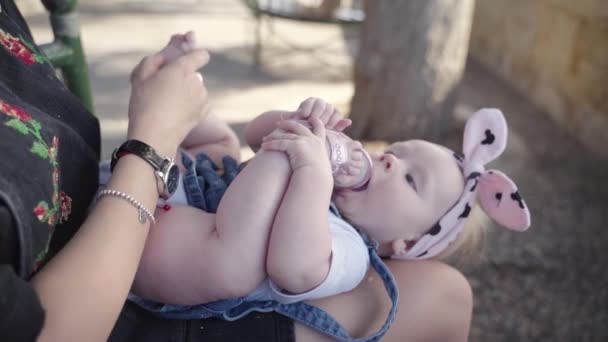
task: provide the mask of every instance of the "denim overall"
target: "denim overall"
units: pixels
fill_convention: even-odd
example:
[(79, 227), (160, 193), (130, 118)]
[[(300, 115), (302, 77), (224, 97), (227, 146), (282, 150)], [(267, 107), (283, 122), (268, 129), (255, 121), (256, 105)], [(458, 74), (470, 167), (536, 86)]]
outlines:
[[(254, 311), (263, 312), (274, 311), (297, 321), (337, 340), (347, 342), (357, 342), (378, 341), (386, 332), (394, 320), (398, 306), (399, 298), (398, 289), (394, 278), (377, 253), (377, 243), (363, 234), (362, 236), (368, 248), (370, 259), (370, 264), (382, 279), (386, 290), (392, 302), (392, 306), (385, 323), (377, 332), (370, 336), (358, 339), (352, 338), (341, 325), (330, 315), (325, 311), (304, 302), (299, 302), (288, 304), (282, 304), (273, 300), (258, 301), (248, 300), (247, 296), (202, 304), (189, 306), (163, 304), (145, 300), (133, 294), (128, 295), (130, 300), (152, 313), (161, 317), (173, 319), (191, 319), (217, 317), (230, 321), (236, 320)], [(223, 158), (224, 172), (222, 176), (217, 175), (217, 168), (211, 160), (204, 154), (199, 154), (193, 162), (186, 154), (182, 154), (183, 163), (187, 170), (184, 179), (184, 186), (189, 204), (209, 212), (215, 212), (222, 196), (227, 187), (244, 165), (237, 165), (236, 161), (227, 156)], [(330, 209), (340, 217), (336, 208), (333, 204)]]

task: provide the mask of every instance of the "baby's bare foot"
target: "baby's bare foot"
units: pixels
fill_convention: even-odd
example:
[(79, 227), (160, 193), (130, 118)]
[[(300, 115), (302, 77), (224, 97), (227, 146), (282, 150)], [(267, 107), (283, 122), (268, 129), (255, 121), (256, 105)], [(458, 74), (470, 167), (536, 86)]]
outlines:
[(176, 34), (172, 35), (168, 44), (161, 51), (167, 63), (186, 54), (194, 49), (195, 49), (196, 45), (194, 36), (194, 32), (190, 31), (185, 34)]

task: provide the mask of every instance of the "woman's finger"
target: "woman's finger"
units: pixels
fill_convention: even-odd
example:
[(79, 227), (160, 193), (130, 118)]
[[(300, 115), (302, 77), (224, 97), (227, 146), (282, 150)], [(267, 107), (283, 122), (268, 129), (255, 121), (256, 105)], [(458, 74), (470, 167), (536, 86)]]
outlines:
[(146, 79), (155, 73), (161, 68), (165, 61), (163, 54), (159, 53), (154, 54), (143, 58), (133, 71), (131, 75), (131, 82), (133, 83), (142, 81)]
[(195, 72), (199, 69), (206, 65), (209, 61), (210, 56), (208, 52), (204, 49), (195, 49), (182, 56), (178, 57), (175, 61), (169, 64), (176, 64), (182, 66), (186, 72)]
[(204, 83), (201, 73), (195, 72), (197, 73), (193, 73), (185, 75), (183, 82), (187, 85), (186, 89), (187, 89), (192, 99), (197, 99), (203, 101), (205, 101), (207, 97), (207, 90)]

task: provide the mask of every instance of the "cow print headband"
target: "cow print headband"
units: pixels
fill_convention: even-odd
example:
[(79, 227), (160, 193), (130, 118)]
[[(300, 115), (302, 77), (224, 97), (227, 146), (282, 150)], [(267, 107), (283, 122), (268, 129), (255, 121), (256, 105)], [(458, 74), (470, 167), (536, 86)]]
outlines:
[(492, 161), (505, 150), (507, 138), (507, 126), (502, 112), (497, 109), (481, 109), (472, 115), (467, 122), (464, 133), (463, 147), (464, 157), (454, 153), (465, 178), (465, 186), (462, 194), (454, 206), (427, 232), (410, 248), (392, 256), (396, 259), (426, 259), (436, 256), (454, 242), (462, 230), (477, 197), (481, 207), (489, 217), (506, 228), (517, 231), (525, 231), (530, 225), (530, 214), (513, 181), (503, 173), (497, 170), (485, 170), (484, 165)]

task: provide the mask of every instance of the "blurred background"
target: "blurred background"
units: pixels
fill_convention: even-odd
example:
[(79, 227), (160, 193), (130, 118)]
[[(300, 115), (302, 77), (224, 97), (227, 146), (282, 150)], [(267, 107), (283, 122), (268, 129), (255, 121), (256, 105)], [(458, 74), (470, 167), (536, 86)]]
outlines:
[[(130, 71), (142, 57), (164, 47), (172, 33), (194, 30), (200, 43), (211, 51), (211, 61), (203, 72), (215, 113), (241, 132), (246, 122), (257, 114), (268, 109), (295, 109), (302, 100), (312, 96), (324, 98), (350, 115), (354, 122), (348, 133), (375, 148), (391, 141), (413, 138), (426, 138), (461, 150), (463, 124), (467, 117), (480, 107), (498, 107), (504, 111), (510, 130), (507, 152), (491, 166), (502, 169), (515, 179), (532, 212), (532, 228), (526, 233), (516, 234), (494, 229), (486, 241), (483, 254), (472, 263), (461, 267), (473, 286), (475, 305), (470, 341), (608, 341), (608, 0), (413, 0), (407, 1), (313, 0), (79, 0), (77, 12), (92, 90), (94, 109), (101, 122), (104, 159), (125, 138)], [(53, 40), (48, 13), (39, 0), (17, 0), (39, 44)], [(243, 146), (243, 154), (251, 156), (251, 151)]]

